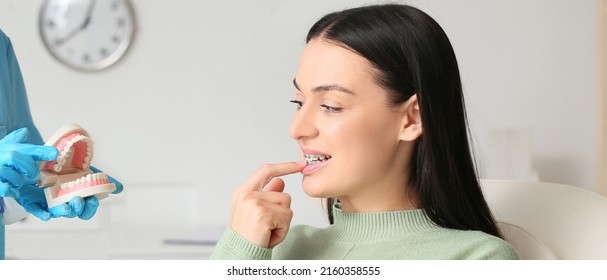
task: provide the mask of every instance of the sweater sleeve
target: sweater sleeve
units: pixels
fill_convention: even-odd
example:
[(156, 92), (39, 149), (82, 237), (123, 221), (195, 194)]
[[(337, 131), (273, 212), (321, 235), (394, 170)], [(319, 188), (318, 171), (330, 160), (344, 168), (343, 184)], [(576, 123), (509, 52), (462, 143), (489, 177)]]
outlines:
[(496, 242), (488, 242), (487, 246), (483, 246), (474, 251), (471, 255), (465, 259), (488, 260), (519, 260), (520, 258), (518, 254), (514, 248), (507, 242), (501, 239), (495, 238)]
[(484, 257), (479, 259), (494, 260), (519, 260), (520, 258), (518, 254), (514, 248), (509, 245), (503, 247), (487, 252), (487, 253)]
[(239, 235), (230, 228), (228, 227), (214, 249), (209, 259), (218, 260), (269, 260), (272, 256), (272, 250), (258, 246), (248, 241)]

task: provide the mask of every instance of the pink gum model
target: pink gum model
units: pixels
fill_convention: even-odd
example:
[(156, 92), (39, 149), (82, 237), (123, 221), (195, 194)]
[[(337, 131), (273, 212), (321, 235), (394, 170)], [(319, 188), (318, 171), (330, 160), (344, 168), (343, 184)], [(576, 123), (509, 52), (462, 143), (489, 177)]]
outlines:
[(78, 125), (66, 125), (56, 132), (45, 144), (47, 146), (53, 146), (57, 148), (59, 152), (59, 156), (54, 161), (44, 162), (41, 166), (41, 171), (38, 185), (44, 189), (47, 202), (49, 208), (68, 202), (72, 198), (76, 196), (87, 197), (94, 195), (99, 199), (105, 198), (112, 192), (116, 190), (115, 184), (109, 182), (107, 176), (103, 173), (93, 173), (89, 167), (93, 157), (93, 142), (86, 131)]

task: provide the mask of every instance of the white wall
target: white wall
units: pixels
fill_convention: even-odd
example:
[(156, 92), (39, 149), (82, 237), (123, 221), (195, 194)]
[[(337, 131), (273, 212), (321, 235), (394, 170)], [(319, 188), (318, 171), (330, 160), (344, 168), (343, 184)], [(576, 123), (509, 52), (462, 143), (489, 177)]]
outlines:
[[(95, 165), (120, 179), (128, 192), (129, 184), (167, 183), (167, 193), (172, 183), (195, 184), (201, 189), (199, 224), (227, 224), (231, 191), (243, 181), (262, 163), (295, 160), (298, 154), (296, 144), (286, 135), (294, 107), (288, 102), (294, 93), (291, 83), (307, 29), (326, 12), (376, 1), (292, 1), (274, 0), (240, 1), (133, 0), (138, 24), (135, 42), (124, 60), (110, 69), (92, 74), (78, 73), (58, 64), (44, 49), (37, 30), (37, 17), (42, 1), (0, 0), (0, 27), (12, 38), (23, 72), (35, 121), (46, 138), (65, 123), (79, 123), (89, 131), (96, 143)], [(441, 24), (451, 38), (459, 60), (471, 118), (483, 171), (485, 176), (511, 178), (520, 177), (506, 147), (488, 143), (491, 129), (527, 129), (532, 137), (529, 148), (533, 164), (541, 180), (572, 184), (595, 190), (597, 182), (597, 20), (596, 3), (592, 0), (531, 1), (434, 0), (409, 2), (427, 12)], [(299, 174), (287, 177), (287, 189), (294, 197), (295, 223), (322, 225), (325, 220), (318, 200), (305, 197), (298, 186)], [(145, 209), (150, 215), (168, 205), (182, 201), (166, 201), (159, 197), (149, 197), (158, 201), (159, 209)]]

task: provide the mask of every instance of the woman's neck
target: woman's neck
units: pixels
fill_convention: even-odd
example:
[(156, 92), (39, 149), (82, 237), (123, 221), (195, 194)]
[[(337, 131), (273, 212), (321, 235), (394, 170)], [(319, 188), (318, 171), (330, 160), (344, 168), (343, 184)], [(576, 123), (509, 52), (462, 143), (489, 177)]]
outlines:
[(350, 195), (338, 197), (342, 211), (346, 213), (365, 212), (381, 212), (418, 209), (419, 205), (417, 195), (411, 187), (378, 187), (367, 188), (367, 192), (354, 195)]

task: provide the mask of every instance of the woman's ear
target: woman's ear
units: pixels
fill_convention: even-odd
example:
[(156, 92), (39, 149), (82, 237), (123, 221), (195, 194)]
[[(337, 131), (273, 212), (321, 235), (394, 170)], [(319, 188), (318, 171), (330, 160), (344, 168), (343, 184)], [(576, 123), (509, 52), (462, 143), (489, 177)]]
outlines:
[(420, 110), (418, 100), (416, 94), (413, 94), (403, 105), (401, 113), (403, 111), (401, 126), (401, 130), (399, 135), (399, 139), (405, 141), (413, 141), (422, 135), (423, 131), (421, 120)]

